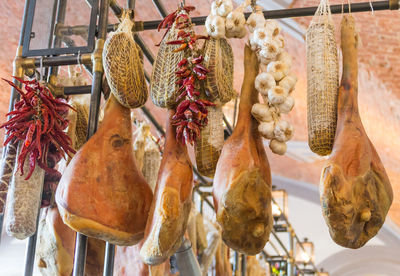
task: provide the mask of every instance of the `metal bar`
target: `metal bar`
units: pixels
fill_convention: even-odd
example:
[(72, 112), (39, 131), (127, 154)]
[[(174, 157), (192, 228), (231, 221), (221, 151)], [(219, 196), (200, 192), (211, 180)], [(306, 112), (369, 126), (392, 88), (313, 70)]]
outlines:
[(107, 242), (106, 245), (105, 256), (104, 263), (104, 267), (103, 276), (112, 276), (113, 274), (114, 265), (115, 249), (115, 245), (111, 244)]
[(35, 234), (28, 238), (27, 248), (25, 254), (25, 259), (24, 276), (31, 276), (33, 275), (34, 265), (36, 246), (37, 240), (37, 230), (39, 221), (41, 204), (39, 204), (39, 211), (36, 220), (36, 229)]
[(161, 125), (158, 122), (147, 108), (148, 107), (142, 106), (141, 109), (142, 111), (149, 120), (150, 120), (157, 130), (161, 135), (165, 135), (165, 131)]
[(53, 41), (53, 35), (55, 24), (57, 12), (57, 1), (54, 1), (53, 7), (52, 10), (52, 15), (50, 23), (51, 24), (50, 27), (49, 37), (48, 48), (51, 48)]
[[(22, 19), (21, 30), (19, 40), (19, 45), (16, 52), (16, 56), (13, 63), (13, 76), (23, 77), (24, 73), (23, 69), (19, 63), (19, 60), (22, 59), (22, 47), (24, 40), (24, 36), (26, 25), (26, 21), (28, 10), (30, 0), (26, 0), (25, 2), (23, 18)], [(8, 112), (12, 111), (14, 108), (14, 104), (19, 98), (19, 94), (14, 87), (12, 88), (10, 98), (9, 107)], [(4, 209), (2, 213), (0, 213), (0, 243), (1, 241), (3, 224), (4, 214)], [(2, 155), (2, 160), (6, 155), (8, 146), (3, 148)], [(21, 83), (13, 79), (13, 83), (21, 87)], [(4, 141), (9, 137), (5, 134)], [(7, 120), (11, 119), (11, 116), (7, 116)], [(4, 201), (4, 208), (6, 203)]]
[(246, 260), (246, 256), (245, 254), (241, 254), (241, 274), (242, 276), (246, 276), (247, 273), (246, 268), (247, 263)]
[[(92, 55), (93, 71), (92, 87), (91, 94), (89, 115), (87, 139), (88, 139), (97, 131), (98, 116), (100, 105), (101, 91), (103, 71), (102, 62), (102, 51), (107, 32), (106, 33), (107, 24), (108, 10), (109, 4), (108, 0), (101, 0), (99, 13), (99, 27), (98, 38), (95, 49)], [(74, 260), (73, 276), (84, 276), (85, 272), (86, 255), (87, 247), (87, 237), (77, 232)]]
[[(300, 17), (313, 16), (315, 13), (318, 7), (314, 6), (314, 7), (297, 8), (263, 11), (265, 18), (274, 19)], [(371, 10), (370, 2), (362, 2), (360, 3), (355, 3), (351, 4), (351, 13), (362, 12), (367, 12)], [(373, 7), (374, 11), (384, 10), (388, 10), (391, 8), (389, 2), (390, 1), (375, 1), (371, 3)], [(332, 15), (333, 14), (342, 14), (342, 6), (343, 8), (343, 12), (347, 13), (349, 10), (349, 4), (342, 5), (330, 5)], [(143, 22), (143, 26), (144, 30), (156, 29), (161, 22), (161, 20), (155, 20)], [(204, 25), (206, 20), (207, 16), (202, 16), (198, 17), (191, 17), (192, 22), (196, 25)], [(248, 11), (245, 15), (246, 19), (252, 14)], [(164, 18), (167, 14), (162, 13), (160, 9), (158, 9), (160, 13)], [(157, 8), (158, 0), (153, 0)], [(393, 4), (392, 7), (393, 10)]]
[(122, 14), (123, 10), (118, 4), (115, 0), (110, 0), (110, 3), (109, 4), (111, 9), (115, 15), (119, 18)]
[(135, 0), (127, 0), (127, 8), (133, 10), (134, 10), (135, 6)]
[[(56, 22), (58, 24), (63, 24), (65, 20), (65, 16), (66, 10), (67, 0), (58, 0), (58, 5), (57, 9)], [(61, 37), (57, 35), (57, 32), (55, 32), (54, 37), (52, 43), (52, 48), (59, 48), (61, 45), (61, 41), (62, 43)], [(55, 66), (49, 69), (49, 75), (53, 75), (57, 76), (58, 72), (58, 66)], [(38, 68), (40, 66), (40, 62), (39, 64)]]
[(168, 15), (168, 12), (162, 3), (158, 0), (153, 0), (153, 2), (161, 16), (162, 17), (164, 18), (165, 17)]
[(223, 120), (226, 126), (226, 128), (228, 132), (229, 135), (232, 135), (233, 130), (230, 124), (225, 115), (224, 113), (223, 116)]
[(271, 232), (279, 244), (285, 252), (286, 256), (289, 256), (289, 252), (286, 248), (282, 241), (281, 240), (277, 235), (275, 232), (276, 231), (273, 231)]
[(234, 258), (233, 271), (233, 275), (238, 276), (237, 274), (239, 270), (239, 254), (236, 250), (234, 253)]
[(67, 95), (73, 95), (86, 94), (90, 94), (91, 92), (91, 85), (86, 85), (88, 86), (78, 86), (64, 87), (64, 94)]
[(154, 60), (154, 56), (149, 48), (143, 40), (138, 34), (135, 34), (134, 37), (135, 41), (139, 46), (142, 50), (144, 54), (150, 63), (153, 64), (155, 59)]

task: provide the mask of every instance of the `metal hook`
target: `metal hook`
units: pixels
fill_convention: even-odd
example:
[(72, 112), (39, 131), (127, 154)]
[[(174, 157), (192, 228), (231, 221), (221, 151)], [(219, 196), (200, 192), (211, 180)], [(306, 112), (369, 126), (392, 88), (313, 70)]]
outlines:
[(40, 82), (44, 81), (43, 80), (43, 73), (44, 75), (43, 68), (43, 55), (40, 59)]

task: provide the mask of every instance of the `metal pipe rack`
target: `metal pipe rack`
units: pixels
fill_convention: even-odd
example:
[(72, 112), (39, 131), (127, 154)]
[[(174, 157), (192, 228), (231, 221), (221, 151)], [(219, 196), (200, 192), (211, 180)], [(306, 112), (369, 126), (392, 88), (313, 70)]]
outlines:
[[(102, 62), (102, 51), (107, 32), (115, 30), (116, 24), (108, 25), (108, 7), (112, 10), (117, 17), (122, 14), (122, 8), (118, 6), (115, 0), (101, 0), (98, 15), (99, 19), (96, 27), (97, 40), (95, 49), (92, 53), (55, 56), (44, 56), (35, 58), (22, 56), (22, 48), (24, 44), (24, 37), (30, 0), (26, 0), (19, 44), (13, 66), (13, 75), (21, 77), (25, 74), (32, 75), (35, 69), (41, 66), (50, 68), (50, 74), (57, 74), (55, 68), (59, 66), (81, 64), (92, 66), (92, 73), (93, 77), (91, 86), (67, 87), (63, 89), (64, 94), (69, 95), (91, 93), (87, 140), (93, 135), (97, 128), (101, 94), (101, 85), (103, 73)], [(61, 44), (63, 34), (85, 34), (88, 28), (84, 26), (69, 26), (59, 25), (59, 29), (53, 24), (64, 22), (66, 0), (57, 0), (58, 8), (52, 15), (52, 23), (51, 30), (56, 30), (54, 37), (50, 35), (49, 44), (57, 47)], [(331, 14), (337, 14), (351, 10), (352, 13), (371, 11), (371, 6), (374, 11), (399, 9), (399, 0), (390, 0), (338, 5), (331, 5)], [(73, 276), (84, 276), (87, 241), (85, 236), (78, 233), (76, 243)], [(264, 11), (265, 17), (271, 19), (312, 16), (318, 7), (307, 7), (305, 8), (298, 8)], [(274, 231), (271, 233), (285, 253), (287, 259), (293, 263), (293, 241), (301, 243), (285, 215), (284, 217), (292, 238), (288, 249)], [(34, 256), (36, 244), (36, 234), (29, 239), (26, 255), (24, 275), (31, 276), (33, 272)], [(113, 275), (114, 257), (114, 245), (107, 243), (105, 256), (104, 275), (109, 276)], [(204, 187), (210, 187), (212, 183), (210, 183), (195, 170), (194, 171), (200, 183), (195, 189), (203, 201), (213, 208), (211, 201), (207, 198), (209, 194), (200, 190)], [(149, 30), (156, 29), (161, 20), (153, 20), (142, 22), (136, 22), (134, 31)], [(154, 62), (154, 56), (140, 36), (136, 34), (134, 39), (142, 49), (144, 54), (151, 64)], [(165, 134), (164, 130), (146, 107), (142, 107), (142, 111), (155, 127), (160, 134)], [(160, 0), (151, 0), (161, 16), (165, 17), (168, 13)], [(13, 109), (14, 103), (18, 97), (16, 91), (12, 88), (10, 101), (9, 112)], [(192, 22), (197, 25), (203, 25), (207, 16), (192, 17)], [(135, 0), (127, 0), (127, 8), (134, 10)], [(224, 116), (224, 120), (229, 136), (232, 132), (232, 128)], [(274, 250), (279, 254), (278, 246), (273, 245)], [(93, 1), (87, 0), (88, 5), (92, 7)], [(235, 268), (239, 265), (239, 261), (236, 257)], [(267, 253), (263, 250), (264, 257), (269, 257)], [(315, 272), (316, 270), (315, 264), (311, 263)], [(246, 19), (251, 13), (245, 13)], [(292, 269), (289, 276), (293, 275)], [(2, 221), (0, 216), (0, 227)]]

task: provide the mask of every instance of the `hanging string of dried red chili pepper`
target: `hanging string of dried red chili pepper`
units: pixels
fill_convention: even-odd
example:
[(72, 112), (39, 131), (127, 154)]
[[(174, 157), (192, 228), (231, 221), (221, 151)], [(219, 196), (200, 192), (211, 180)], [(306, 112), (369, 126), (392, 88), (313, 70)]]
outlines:
[(49, 167), (47, 162), (49, 150), (52, 149), (52, 154), (60, 158), (75, 152), (70, 146), (71, 140), (64, 131), (68, 125), (68, 121), (66, 118), (69, 108), (74, 109), (63, 99), (54, 97), (48, 89), (40, 84), (37, 80), (27, 81), (13, 77), (24, 85), (25, 92), (13, 83), (7, 80), (4, 80), (15, 88), (21, 96), (21, 100), (14, 104), (14, 110), (8, 113), (7, 116), (12, 116), (10, 120), (0, 126), (0, 128), (5, 128), (8, 137), (4, 144), (5, 145), (12, 141), (21, 142), (21, 149), (18, 156), (18, 169), (24, 174), (23, 167), (28, 156), (30, 170), (25, 179), (29, 179), (34, 170), (36, 163), (50, 175), (59, 176), (60, 173), (51, 167)]
[(188, 13), (194, 9), (194, 7), (182, 7), (186, 13), (180, 11), (179, 9), (166, 17), (160, 25), (158, 29), (166, 27), (170, 29), (174, 22), (176, 28), (180, 30), (177, 35), (177, 40), (166, 42), (171, 45), (181, 45), (172, 52), (179, 52), (189, 48), (191, 51), (191, 57), (185, 58), (178, 63), (176, 74), (179, 79), (177, 82), (180, 94), (177, 98), (178, 104), (172, 123), (177, 126), (176, 131), (176, 139), (184, 144), (188, 142), (192, 145), (200, 135), (200, 129), (208, 124), (207, 115), (207, 106), (213, 106), (216, 104), (200, 98), (200, 89), (203, 85), (202, 83), (207, 77), (209, 70), (202, 64), (204, 59), (200, 52), (196, 47), (196, 42), (201, 39), (209, 39), (209, 36), (197, 35), (193, 32), (184, 30), (192, 24)]

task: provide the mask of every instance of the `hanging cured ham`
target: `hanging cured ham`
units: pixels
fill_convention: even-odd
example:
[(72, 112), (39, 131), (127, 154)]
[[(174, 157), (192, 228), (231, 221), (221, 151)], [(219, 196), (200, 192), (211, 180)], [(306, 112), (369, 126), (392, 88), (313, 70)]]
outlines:
[[(50, 276), (70, 276), (72, 273), (73, 267), (76, 233), (63, 223), (58, 211), (57, 207), (50, 206), (43, 209), (39, 224), (39, 229), (38, 242), (36, 252), (36, 257), (41, 275)], [(103, 274), (103, 269), (105, 245), (104, 241), (91, 238), (88, 238), (88, 244), (85, 271), (85, 276), (95, 276)]]
[(148, 264), (154, 265), (162, 263), (178, 249), (181, 243), (183, 235), (186, 229), (191, 207), (191, 197), (193, 185), (193, 180), (192, 165), (188, 155), (186, 146), (179, 142), (175, 139), (176, 135), (175, 127), (171, 123), (171, 118), (175, 112), (169, 110), (169, 118), (167, 122), (166, 141), (164, 152), (159, 171), (154, 200), (151, 209), (146, 228), (145, 237), (145, 241), (141, 249), (140, 254), (144, 262)]
[(218, 222), (222, 228), (222, 238), (229, 247), (240, 252), (251, 255), (259, 253), (264, 247), (269, 238), (272, 225), (271, 202), (271, 176), (269, 164), (258, 128), (258, 124), (251, 114), (252, 105), (258, 102), (258, 94), (255, 88), (255, 79), (259, 71), (259, 65), (256, 54), (246, 45), (244, 59), (244, 78), (241, 92), (238, 122), (231, 137), (225, 143), (217, 165), (213, 187), (214, 204)]
[(98, 130), (91, 138), (76, 154), (64, 172), (56, 192), (56, 199), (63, 221), (73, 229), (88, 236), (104, 240), (117, 245), (132, 245), (137, 243), (142, 239), (152, 199), (152, 193), (151, 189), (136, 166), (132, 144), (132, 129), (129, 109), (119, 104), (115, 97), (111, 95), (106, 107), (103, 121)]
[(358, 90), (357, 37), (353, 16), (349, 15), (343, 17), (341, 25), (341, 45), (343, 56), (343, 72), (341, 84), (339, 89), (337, 130), (332, 153), (323, 169), (321, 177), (321, 200), (324, 218), (329, 227), (331, 237), (337, 244), (351, 248), (359, 248), (376, 235), (383, 224), (393, 198), (393, 193), (389, 180), (382, 163), (375, 149), (364, 130), (359, 113), (357, 96)]

